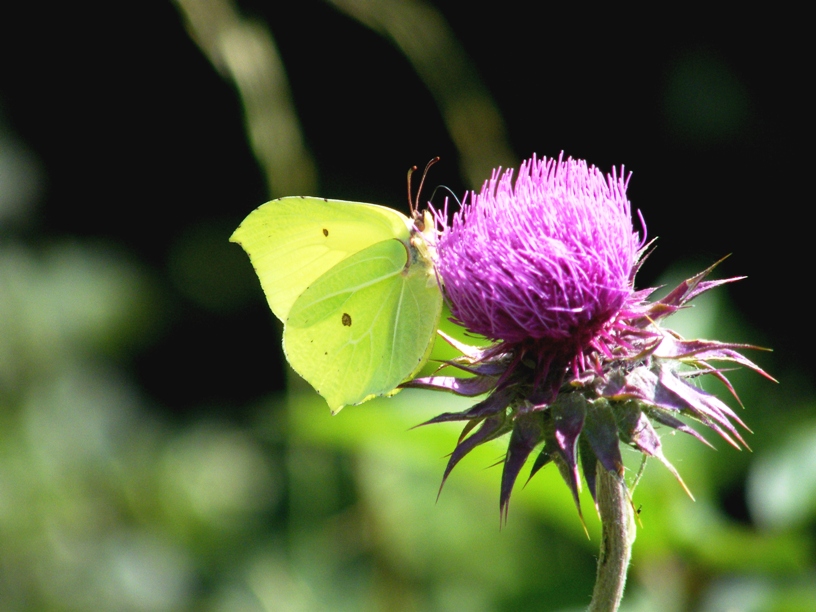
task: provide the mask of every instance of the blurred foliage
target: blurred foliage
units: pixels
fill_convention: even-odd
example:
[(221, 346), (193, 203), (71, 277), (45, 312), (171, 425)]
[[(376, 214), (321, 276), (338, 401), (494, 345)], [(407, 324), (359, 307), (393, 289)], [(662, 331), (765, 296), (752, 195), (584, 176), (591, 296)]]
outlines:
[[(565, 30), (564, 39), (510, 9), (496, 14), (492, 39), (448, 6), (411, 0), (293, 4), (291, 16), (273, 3), (181, 0), (154, 12), (133, 11), (102, 23), (92, 9), (20, 20), (0, 90), (0, 610), (350, 610), (580, 610), (589, 602), (600, 530), (587, 494), (581, 498), (591, 539), (586, 538), (566, 487), (552, 468), (541, 472), (513, 497), (508, 525), (499, 527), (498, 490), (502, 444), (481, 446), (456, 468), (435, 503), (442, 471), (459, 433), (457, 426), (411, 428), (438, 413), (461, 408), (462, 400), (413, 390), (345, 410), (333, 419), (322, 401), (290, 375), (284, 391), (279, 334), (242, 252), (226, 240), (239, 220), (269, 192), (287, 195), (287, 184), (337, 198), (400, 202), (404, 169), (443, 152), (460, 171), (444, 178), (457, 195), (486, 177), (486, 170), (532, 152), (555, 155), (562, 147), (599, 165), (625, 162), (638, 170), (633, 197), (664, 241), (644, 268), (644, 283), (669, 284), (733, 249), (740, 261), (726, 264), (734, 275), (745, 261), (756, 289), (719, 289), (671, 321), (684, 334), (773, 346), (777, 354), (755, 356), (783, 385), (734, 371), (754, 452), (739, 452), (713, 439), (716, 452), (685, 436), (665, 436), (665, 451), (697, 498), (693, 502), (664, 468), (650, 463), (632, 496), (641, 520), (623, 611), (806, 612), (816, 603), (816, 406), (810, 369), (791, 357), (810, 336), (810, 328), (793, 326), (772, 289), (791, 264), (776, 261), (772, 245), (754, 249), (758, 229), (772, 241), (780, 221), (771, 213), (748, 220), (745, 232), (723, 231), (754, 191), (760, 199), (790, 187), (764, 183), (750, 164), (759, 146), (781, 147), (783, 115), (768, 113), (767, 101), (796, 86), (755, 62), (750, 71), (718, 36), (671, 40), (672, 48), (622, 35)], [(654, 80), (633, 96), (612, 87), (622, 75), (597, 69), (596, 82), (581, 75), (610, 48)], [(50, 38), (48, 61), (18, 59), (28, 41)], [(115, 49), (116, 67), (104, 76), (82, 70), (98, 62), (100, 49)], [(657, 279), (677, 243), (703, 260), (679, 262)], [(679, 184), (675, 166), (693, 157), (699, 183)], [(748, 168), (743, 194), (720, 164)], [(54, 106), (51, 74), (72, 78)], [(575, 53), (593, 53), (558, 72), (564, 47)], [(613, 98), (621, 98), (630, 126), (614, 121)], [(767, 51), (737, 43), (749, 60)], [(639, 458), (629, 453), (629, 479), (638, 471)], [(795, 116), (797, 95), (784, 102)], [(441, 343), (434, 357), (450, 357)]]

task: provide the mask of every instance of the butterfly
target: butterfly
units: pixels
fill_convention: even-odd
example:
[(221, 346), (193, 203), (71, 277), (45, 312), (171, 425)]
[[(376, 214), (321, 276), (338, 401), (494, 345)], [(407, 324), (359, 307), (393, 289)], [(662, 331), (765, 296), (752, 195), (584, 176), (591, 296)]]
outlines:
[(323, 396), (334, 414), (347, 405), (358, 404), (376, 396), (396, 394), (399, 384), (413, 377), (428, 360), (441, 313), (443, 297), (434, 270), (428, 240), (435, 227), (429, 214), (414, 213), (412, 219), (390, 208), (374, 204), (297, 196), (268, 201), (248, 215), (229, 239), (244, 248), (259, 278), (271, 310), (284, 323), (283, 350), (292, 368)]

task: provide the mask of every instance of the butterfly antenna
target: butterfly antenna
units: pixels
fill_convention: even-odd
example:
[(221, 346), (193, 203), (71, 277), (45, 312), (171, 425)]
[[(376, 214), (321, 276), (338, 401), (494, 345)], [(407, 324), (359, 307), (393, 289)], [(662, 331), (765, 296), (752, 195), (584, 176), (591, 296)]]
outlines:
[(440, 157), (436, 156), (427, 163), (423, 173), (417, 193), (416, 198), (416, 207), (413, 212), (418, 212), (418, 208), (420, 199), (420, 196), (424, 183), (426, 177), (430, 168), (436, 163), (440, 161)]
[(416, 165), (409, 168), (407, 175), (407, 188), (409, 207), (412, 217), (416, 217), (417, 207), (414, 203), (412, 199), (412, 195), (411, 182), (412, 175), (417, 169)]
[(432, 202), (436, 196), (437, 191), (442, 190), (447, 191), (461, 209), (461, 202), (458, 197), (450, 188), (445, 185), (439, 185), (435, 187), (430, 199)]

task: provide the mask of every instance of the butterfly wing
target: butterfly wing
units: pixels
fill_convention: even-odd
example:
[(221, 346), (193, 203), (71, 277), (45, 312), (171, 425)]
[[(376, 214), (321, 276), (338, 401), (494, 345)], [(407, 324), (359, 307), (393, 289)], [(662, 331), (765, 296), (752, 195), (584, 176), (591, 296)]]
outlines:
[(268, 202), (251, 213), (231, 237), (248, 252), (273, 312), (284, 322), (284, 349), (291, 366), (324, 397), (334, 413), (346, 405), (361, 403), (371, 397), (393, 393), (399, 384), (414, 375), (428, 359), (441, 312), (442, 296), (430, 261), (413, 246), (407, 218), (392, 209), (369, 204), (294, 197)]
[(285, 321), (294, 302), (314, 280), (349, 256), (375, 243), (394, 238), (407, 243), (410, 235), (408, 218), (391, 209), (379, 205), (306, 197), (286, 197), (265, 203), (250, 213), (229, 239), (239, 244), (247, 252), (259, 278), (271, 310), (281, 321)]

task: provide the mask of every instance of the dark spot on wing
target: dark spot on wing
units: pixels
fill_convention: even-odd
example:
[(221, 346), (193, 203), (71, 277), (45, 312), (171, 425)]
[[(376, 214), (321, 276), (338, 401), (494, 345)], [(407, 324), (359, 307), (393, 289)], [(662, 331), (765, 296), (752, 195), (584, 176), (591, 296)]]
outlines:
[(325, 228), (321, 230), (323, 234), (326, 238), (329, 234), (329, 233), (328, 229)]
[(351, 317), (348, 313), (343, 313), (342, 318), (342, 324), (345, 326), (351, 326), (352, 322)]

